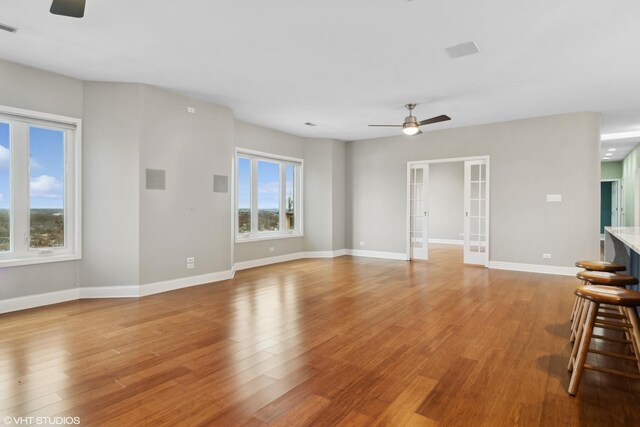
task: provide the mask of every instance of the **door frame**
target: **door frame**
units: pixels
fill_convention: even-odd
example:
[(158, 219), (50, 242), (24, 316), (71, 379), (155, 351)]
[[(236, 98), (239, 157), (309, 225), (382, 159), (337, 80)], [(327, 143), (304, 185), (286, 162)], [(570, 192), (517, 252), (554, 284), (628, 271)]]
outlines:
[[(623, 216), (621, 209), (621, 204), (622, 200), (621, 193), (622, 188), (621, 181), (620, 177), (615, 179), (601, 179), (600, 182), (611, 182), (616, 184), (617, 190), (617, 222), (619, 227), (624, 225), (621, 225), (621, 221)], [(602, 195), (600, 195), (600, 206), (602, 202)], [(602, 239), (602, 234), (601, 237)]]
[[(410, 235), (410, 172), (412, 165), (423, 164), (445, 163), (462, 162), (473, 160), (484, 160), (486, 163), (486, 175), (487, 179), (486, 188), (487, 193), (486, 202), (486, 256), (484, 266), (489, 268), (490, 252), (490, 164), (490, 155), (481, 155), (478, 156), (451, 158), (424, 160), (408, 161), (406, 173), (406, 195), (405, 218), (406, 223), (405, 238), (406, 260), (411, 260)], [(427, 188), (427, 198), (429, 190)], [(428, 241), (425, 243), (428, 245)]]

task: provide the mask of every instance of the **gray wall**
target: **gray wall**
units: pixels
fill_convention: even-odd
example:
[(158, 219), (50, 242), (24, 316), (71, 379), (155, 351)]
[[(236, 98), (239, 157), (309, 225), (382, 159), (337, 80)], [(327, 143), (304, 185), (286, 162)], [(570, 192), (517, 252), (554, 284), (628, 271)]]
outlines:
[[(234, 120), (230, 109), (179, 95), (153, 87), (142, 86), (142, 111), (139, 172), (140, 180), (140, 283), (144, 284), (190, 276), (230, 270), (232, 266), (230, 226), (231, 222), (231, 193), (213, 193), (213, 174), (231, 177), (232, 160), (234, 149)], [(146, 168), (166, 170), (166, 190), (145, 190), (145, 172)], [(186, 270), (186, 257), (195, 257), (195, 269)], [(187, 107), (195, 107), (196, 114), (187, 113)]]
[[(79, 118), (83, 118), (83, 86), (81, 81), (56, 74), (14, 64), (0, 59), (0, 104), (13, 107)], [(67, 289), (74, 288), (76, 283), (76, 261), (27, 266), (0, 268), (0, 299), (4, 299), (35, 294), (51, 292)]]
[(461, 234), (464, 230), (464, 162), (449, 162), (447, 163), (433, 163), (429, 165), (428, 190), (428, 199), (429, 221), (428, 238), (433, 239), (462, 240)]
[(138, 185), (139, 177), (139, 145), (141, 117), (140, 84), (88, 83), (84, 84), (84, 99), (85, 119), (83, 133), (83, 258), (79, 264), (79, 283), (82, 287), (139, 285), (139, 226), (140, 218)]
[(333, 238), (332, 250), (338, 250), (345, 249), (346, 213), (345, 205), (346, 191), (346, 164), (345, 160), (346, 152), (346, 143), (339, 141), (334, 141), (332, 144), (332, 153), (333, 157), (331, 162), (332, 170), (332, 208), (333, 222), (332, 226)]
[[(347, 143), (347, 247), (354, 248), (354, 242), (366, 242), (360, 249), (405, 253), (406, 161), (490, 155), (491, 198), (490, 203), (490, 260), (505, 262), (572, 266), (576, 259), (599, 259), (598, 227), (600, 163), (599, 150), (600, 117), (594, 113), (577, 113), (430, 132), (412, 138), (403, 136), (352, 142)], [(545, 202), (545, 194), (562, 194), (562, 203)], [(552, 254), (553, 259), (542, 259), (543, 252)]]

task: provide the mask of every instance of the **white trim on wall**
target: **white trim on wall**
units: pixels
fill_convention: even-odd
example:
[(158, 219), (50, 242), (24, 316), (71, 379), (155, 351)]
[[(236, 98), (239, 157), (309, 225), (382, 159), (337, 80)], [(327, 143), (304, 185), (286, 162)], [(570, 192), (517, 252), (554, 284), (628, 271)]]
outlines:
[(429, 243), (440, 244), (463, 245), (464, 245), (464, 240), (451, 239), (447, 239), (429, 238), (428, 241)]
[(246, 261), (238, 262), (234, 264), (234, 270), (239, 271), (252, 268), (295, 260), (308, 258), (332, 258), (347, 255), (348, 250), (342, 249), (343, 250), (329, 251), (300, 252), (276, 256), (257, 259)]
[(509, 270), (512, 271), (537, 273), (570, 276), (574, 276), (583, 269), (575, 267), (570, 267), (554, 266), (530, 264), (506, 262), (494, 261), (489, 261), (489, 269)]
[(71, 301), (79, 299), (79, 293), (77, 288), (76, 288), (53, 292), (0, 300), (0, 314), (50, 305)]
[(380, 251), (361, 250), (351, 249), (346, 249), (346, 255), (361, 257), (378, 258), (382, 259), (401, 260), (405, 261), (409, 260), (407, 253), (384, 252)]

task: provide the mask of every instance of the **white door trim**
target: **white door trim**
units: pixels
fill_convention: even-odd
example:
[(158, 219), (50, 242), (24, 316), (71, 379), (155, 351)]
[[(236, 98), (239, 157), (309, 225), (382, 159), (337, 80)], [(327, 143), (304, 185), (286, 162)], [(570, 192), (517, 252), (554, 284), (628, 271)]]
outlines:
[(487, 179), (486, 186), (487, 195), (486, 200), (487, 207), (486, 208), (487, 213), (486, 228), (486, 243), (487, 247), (486, 258), (484, 266), (489, 268), (490, 252), (490, 168), (490, 155), (481, 155), (479, 156), (465, 157), (438, 159), (407, 161), (407, 169), (406, 218), (406, 225), (405, 238), (406, 256), (409, 260), (411, 256), (410, 243), (410, 200), (410, 170), (413, 165), (422, 164), (447, 163), (454, 162), (463, 162), (470, 160), (485, 160), (486, 164), (486, 175)]
[[(621, 223), (622, 218), (621, 209), (621, 202), (622, 198), (621, 191), (621, 179), (617, 178), (619, 179), (601, 179), (600, 182), (612, 182), (616, 183), (617, 193), (617, 220), (618, 226), (623, 226), (625, 225)], [(600, 196), (602, 199), (602, 194)]]

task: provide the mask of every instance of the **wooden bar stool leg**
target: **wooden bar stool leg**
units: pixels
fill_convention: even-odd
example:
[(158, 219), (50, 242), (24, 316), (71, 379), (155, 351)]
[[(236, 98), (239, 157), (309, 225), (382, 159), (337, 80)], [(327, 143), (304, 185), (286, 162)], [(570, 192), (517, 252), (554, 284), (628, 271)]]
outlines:
[[(572, 340), (573, 342), (572, 352), (569, 359), (568, 370), (572, 371), (575, 365), (575, 362), (580, 345), (581, 339), (585, 324), (588, 310), (585, 308), (581, 308), (581, 315), (576, 324), (577, 330), (576, 330)], [(580, 307), (587, 307), (590, 303), (589, 301), (584, 299), (580, 298)]]
[(580, 298), (576, 297), (574, 303), (572, 310), (570, 319), (571, 323), (572, 325), (574, 321), (576, 316), (577, 306), (578, 308)]
[(575, 320), (574, 322), (570, 338), (570, 342), (575, 342), (576, 338), (579, 334), (578, 330), (584, 323), (585, 318), (586, 314), (586, 308), (588, 304), (587, 300), (580, 299), (579, 305), (577, 313), (577, 323)]
[(635, 307), (624, 307), (626, 311), (627, 317), (632, 325), (632, 329), (630, 332), (631, 337), (632, 345), (636, 359), (637, 364), (640, 371), (640, 354), (639, 350), (640, 344), (640, 319), (638, 318), (638, 314)]
[(599, 303), (588, 301), (588, 307), (587, 318), (583, 328), (583, 332), (581, 337), (573, 372), (571, 378), (568, 390), (569, 395), (576, 396), (584, 369), (584, 365), (590, 344), (592, 334), (599, 307)]

